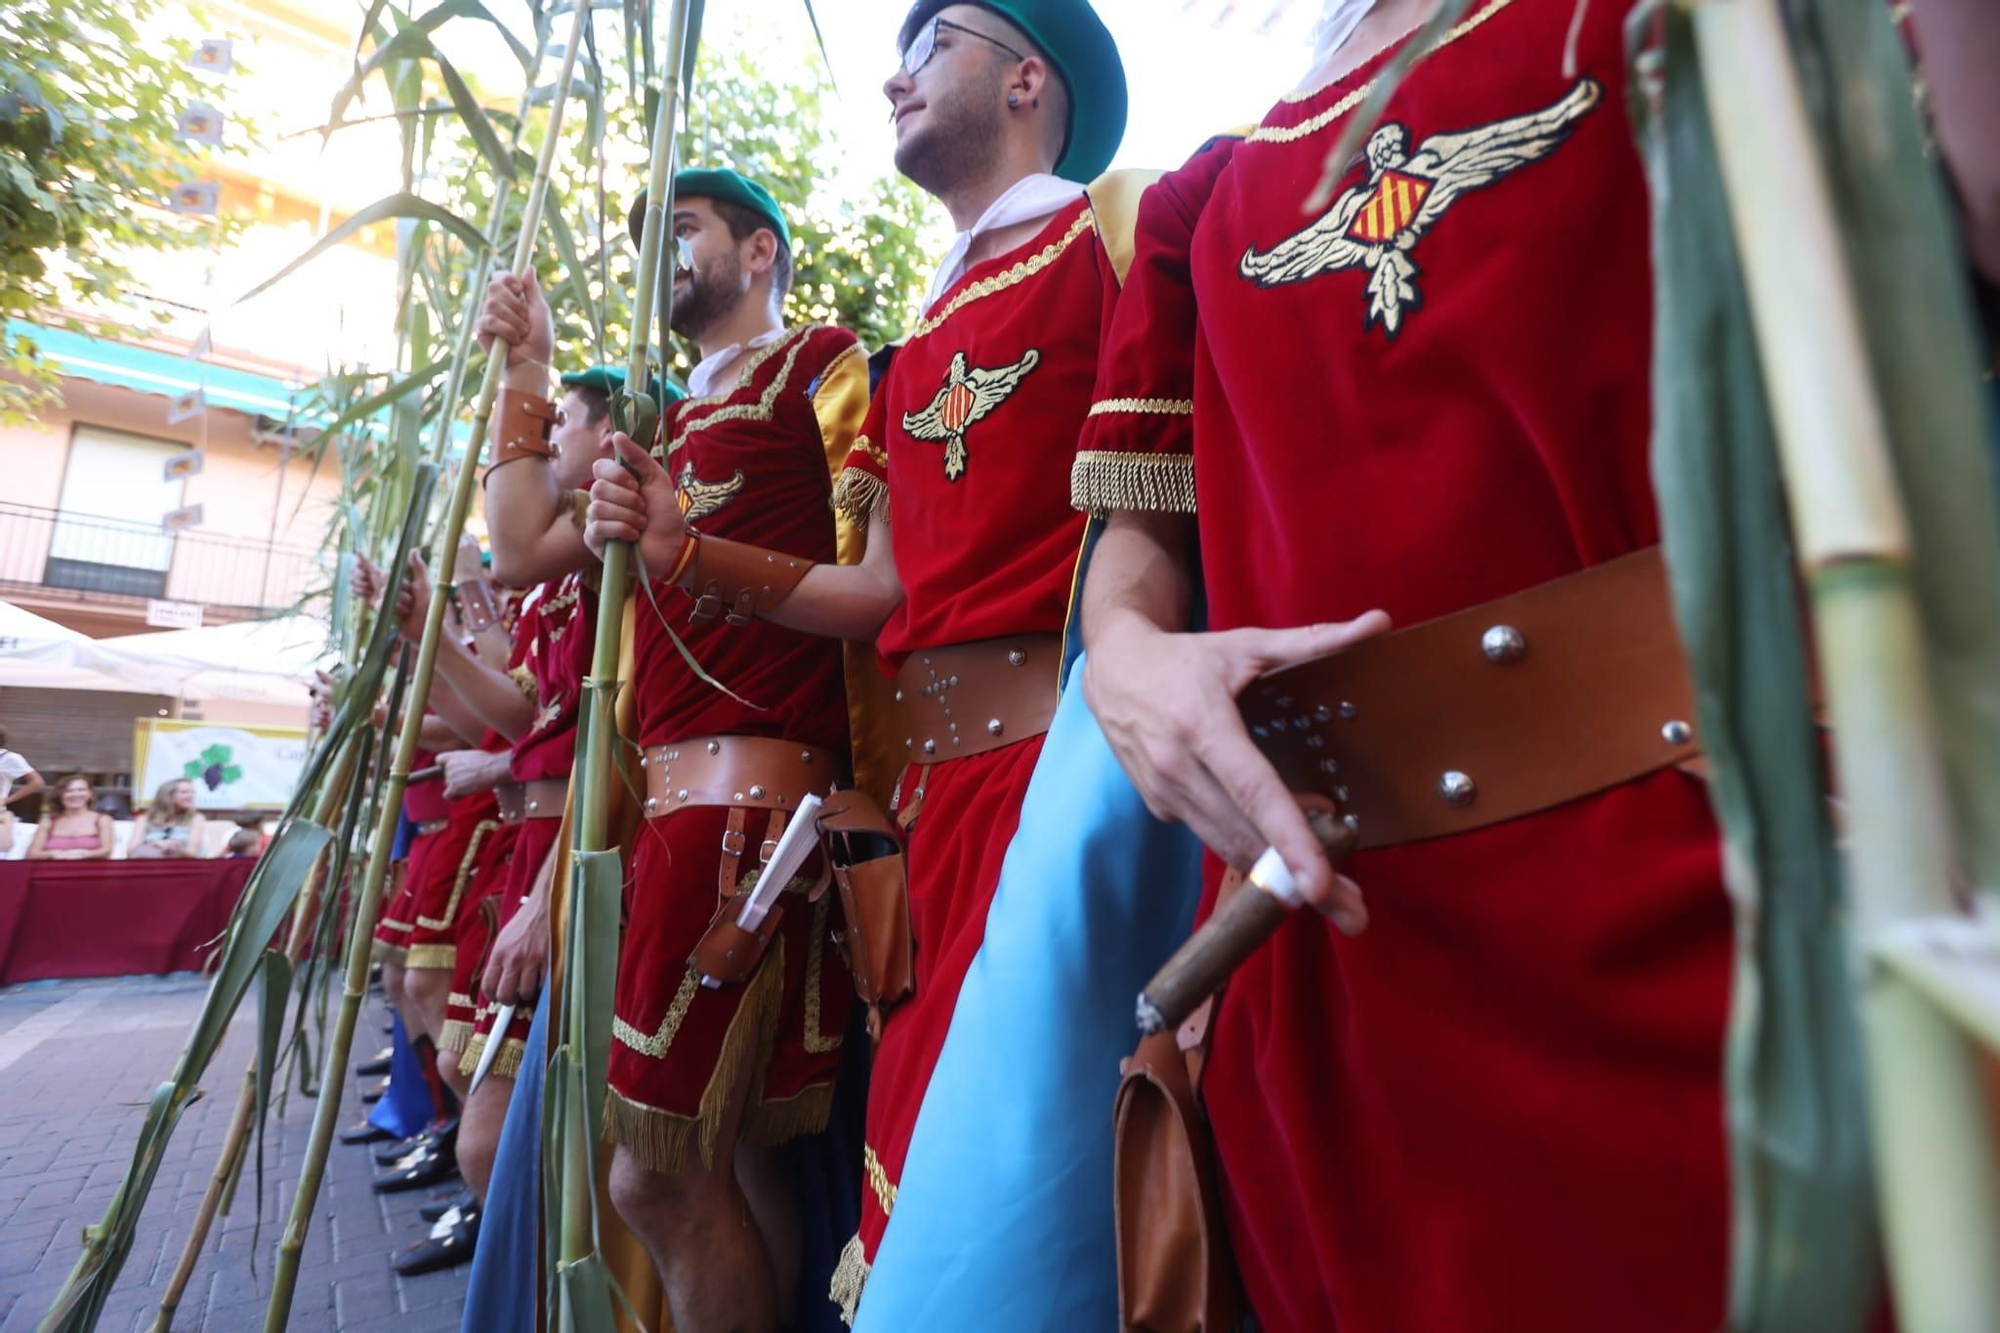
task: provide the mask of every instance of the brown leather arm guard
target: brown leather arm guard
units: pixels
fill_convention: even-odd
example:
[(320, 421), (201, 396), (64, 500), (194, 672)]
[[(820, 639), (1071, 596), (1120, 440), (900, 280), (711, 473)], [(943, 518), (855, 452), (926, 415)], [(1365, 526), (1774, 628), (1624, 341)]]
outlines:
[(500, 394), (497, 409), (499, 429), (488, 471), (525, 457), (550, 458), (554, 452), (549, 436), (557, 418), (557, 408), (553, 402), (517, 390), (503, 389)]
[(721, 612), (730, 624), (741, 626), (784, 602), (815, 562), (744, 544), (695, 534), (697, 548), (679, 585), (696, 598), (694, 619), (707, 620)]

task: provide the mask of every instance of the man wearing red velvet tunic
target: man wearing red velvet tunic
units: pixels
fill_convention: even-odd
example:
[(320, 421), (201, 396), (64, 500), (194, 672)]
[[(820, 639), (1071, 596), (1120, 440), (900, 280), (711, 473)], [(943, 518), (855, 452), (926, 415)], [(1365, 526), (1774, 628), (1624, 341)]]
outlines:
[[(632, 594), (631, 732), (644, 753), (644, 816), (631, 840), (605, 1123), (614, 1148), (609, 1186), (615, 1206), (654, 1259), (677, 1329), (772, 1328), (785, 1319), (797, 1261), (796, 1203), (772, 1148), (825, 1126), (854, 988), (830, 936), (830, 908), (812, 864), (782, 892), (776, 932), (750, 974), (709, 988), (690, 958), (722, 903), (755, 878), (803, 795), (826, 792), (848, 771), (847, 715), (839, 644), (753, 619), (716, 580), (713, 556), (731, 545), (769, 550), (800, 570), (837, 557), (830, 460), (844, 460), (866, 398), (866, 360), (851, 333), (828, 327), (785, 328), (779, 311), (791, 277), (790, 230), (769, 192), (730, 170), (688, 170), (677, 175), (672, 223), (681, 261), (674, 274), (674, 326), (703, 349), (686, 398), (665, 409), (649, 465), (667, 488), (667, 503), (705, 535), (710, 561), (663, 559), (645, 566), (655, 585)], [(490, 300), (482, 326), (504, 334), (522, 359), (509, 369), (510, 396), (529, 393), (549, 316), (537, 292), (503, 280)], [(544, 576), (591, 559), (573, 525), (556, 523), (517, 542), (505, 565)], [(510, 472), (511, 431), (504, 403), (498, 480)]]
[[(1111, 36), (1082, 0), (1003, 0), (969, 5), (922, 0), (908, 11), (899, 36), (904, 65), (883, 87), (895, 109), (898, 169), (945, 203), (960, 229), (918, 320), (896, 353), (835, 491), (835, 503), (868, 533), (859, 564), (818, 568), (752, 609), (777, 623), (874, 644), (883, 671), (894, 678), (904, 768), (893, 806), (907, 839), (914, 991), (884, 1008), (871, 1076), (860, 1231), (843, 1256), (832, 1295), (851, 1319), (898, 1193), (906, 1151), (964, 979), (986, 935), (987, 914), (1057, 700), (1062, 644), (1084, 524), (1068, 505), (1067, 476), (1094, 384), (1098, 343), (1119, 279), (1099, 210), (1081, 185), (1101, 175), (1124, 130), (1124, 77)], [(636, 487), (600, 464), (591, 531), (638, 538), (648, 566), (676, 559), (681, 539), (661, 478), (647, 473)]]
[[(1721, 1073), (1732, 942), (1715, 829), (1701, 782), (1671, 766), (1502, 821), (1473, 826), (1504, 773), (1439, 771), (1406, 804), (1413, 822), (1462, 817), (1469, 831), (1372, 844), (1368, 815), (1356, 819), (1363, 846), (1337, 877), (1232, 702), (1257, 676), (1381, 633), (1489, 603), (1642, 552), (1659, 540), (1648, 473), (1650, 288), (1646, 190), (1626, 113), (1625, 5), (1577, 7), (1566, 0), (1479, 0), (1398, 89), (1322, 208), (1303, 209), (1327, 156), (1385, 60), (1429, 7), (1387, 0), (1246, 138), (1213, 144), (1145, 196), (1134, 268), (1110, 339), (1075, 485), (1078, 505), (1111, 515), (1084, 592), (1088, 692), (1114, 748), (1156, 811), (1188, 821), (1221, 858), (1244, 870), (1271, 843), (1322, 912), (1292, 918), (1234, 974), (1217, 1005), (1201, 1087), (1217, 1141), (1229, 1234), (1260, 1326), (1275, 1330), (1699, 1329), (1722, 1322), (1728, 1245)], [(1495, 622), (1448, 670), (1499, 672), (1564, 649)], [(1323, 700), (1331, 755), (1370, 699)], [(1209, 634), (1186, 631), (1197, 539)]]

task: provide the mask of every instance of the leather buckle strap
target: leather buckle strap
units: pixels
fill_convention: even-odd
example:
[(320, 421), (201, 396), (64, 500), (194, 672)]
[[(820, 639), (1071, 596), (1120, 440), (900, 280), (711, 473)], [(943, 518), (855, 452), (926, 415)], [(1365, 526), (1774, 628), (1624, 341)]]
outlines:
[(507, 783), (495, 788), (501, 824), (517, 825), (532, 819), (561, 818), (566, 804), (569, 783), (567, 778), (534, 779), (523, 783)]
[(1061, 637), (1052, 633), (985, 640), (911, 653), (896, 676), (895, 700), (911, 763), (923, 764), (976, 755), (1045, 733), (1053, 719), (1059, 695), (1057, 682), (1061, 659)]
[(836, 760), (825, 750), (776, 739), (738, 736), (707, 736), (647, 747), (640, 762), (646, 776), (645, 814), (648, 818), (665, 816), (678, 809), (705, 806), (731, 806), (794, 811), (803, 795), (827, 790), (841, 774)]
[(696, 599), (692, 616), (696, 621), (710, 620), (721, 612), (729, 624), (740, 627), (748, 624), (755, 616), (784, 602), (813, 566), (813, 561), (723, 539), (696, 534), (696, 545), (689, 568), (680, 585)]
[(1356, 831), (1360, 848), (1386, 846), (1464, 832), (1549, 808), (1689, 760), (1700, 752), (1694, 731), (1693, 692), (1671, 613), (1664, 565), (1655, 547), (1531, 589), (1384, 636), (1260, 679), (1238, 701), (1253, 739), (1293, 790), (1330, 796)]
[(524, 457), (550, 458), (553, 454), (550, 436), (558, 414), (557, 406), (549, 400), (515, 390), (502, 389), (497, 408), (499, 424), (489, 471)]

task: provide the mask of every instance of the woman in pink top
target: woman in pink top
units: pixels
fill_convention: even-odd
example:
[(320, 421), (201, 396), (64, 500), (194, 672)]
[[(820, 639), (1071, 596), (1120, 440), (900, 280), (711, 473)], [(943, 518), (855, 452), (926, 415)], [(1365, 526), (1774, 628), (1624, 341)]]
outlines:
[(81, 775), (71, 775), (57, 785), (59, 808), (42, 820), (26, 853), (28, 859), (78, 860), (109, 858), (114, 845), (113, 822), (110, 816), (94, 810), (94, 792), (88, 780)]

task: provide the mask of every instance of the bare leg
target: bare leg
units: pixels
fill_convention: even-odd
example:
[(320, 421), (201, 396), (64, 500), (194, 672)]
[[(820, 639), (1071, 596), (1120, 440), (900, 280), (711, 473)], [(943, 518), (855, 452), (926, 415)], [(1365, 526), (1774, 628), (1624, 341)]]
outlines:
[(788, 1325), (795, 1321), (795, 1300), (801, 1267), (799, 1205), (795, 1182), (785, 1163), (783, 1151), (775, 1148), (739, 1146), (735, 1154), (736, 1178), (748, 1202), (769, 1255), (779, 1301), (780, 1324)]
[[(470, 1075), (460, 1073), (462, 1052), (437, 1049), (436, 1062), (439, 1076), (463, 1103), (469, 1093), (471, 1081)], [(461, 1124), (461, 1137), (464, 1130)]]
[(386, 1001), (403, 1019), (406, 1030), (410, 1030), (409, 1005), (404, 988), (406, 970), (402, 963), (386, 959), (382, 963), (382, 985)]
[(403, 979), (404, 991), (410, 1005), (402, 1011), (403, 1019), (412, 1036), (423, 1035), (435, 1042), (442, 1031), (445, 1020), (452, 977), (451, 968), (406, 968)]
[(459, 1170), (473, 1193), (483, 1200), (489, 1187), (498, 1144), (515, 1081), (490, 1072), (465, 1101), (461, 1116), (456, 1149)]
[[(639, 1165), (622, 1145), (615, 1148), (610, 1180), (612, 1202), (651, 1255), (665, 1289), (676, 1333), (770, 1333), (778, 1327), (783, 1302), (770, 1246), (737, 1178), (735, 1143), (751, 1072), (749, 1061), (718, 1135), (714, 1167), (704, 1168), (697, 1159), (679, 1174), (656, 1173)], [(795, 1234), (780, 1249), (796, 1250)]]

